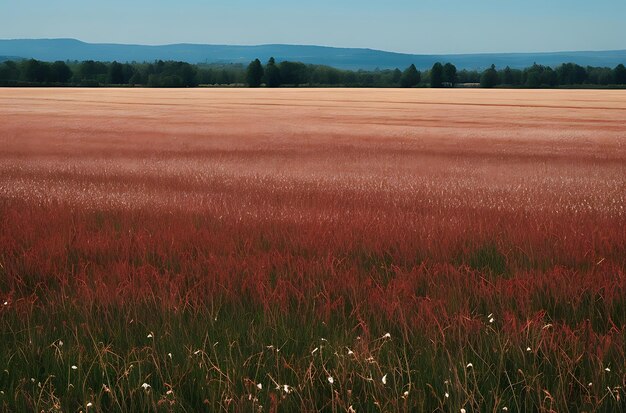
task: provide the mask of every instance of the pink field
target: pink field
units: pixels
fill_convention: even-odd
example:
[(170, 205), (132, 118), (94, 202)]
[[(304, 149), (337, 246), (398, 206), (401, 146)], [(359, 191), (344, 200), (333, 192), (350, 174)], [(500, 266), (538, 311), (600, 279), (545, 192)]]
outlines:
[[(518, 411), (565, 411), (576, 407), (604, 412), (624, 407), (626, 308), (626, 91), (535, 90), (337, 89), (0, 89), (0, 275), (0, 297), (11, 304), (0, 312), (4, 332), (23, 328), (16, 315), (49, 310), (61, 304), (80, 315), (84, 304), (103, 312), (155, 303), (164, 312), (189, 308), (208, 317), (217, 306), (242, 314), (262, 314), (267, 328), (319, 322), (343, 333), (336, 339), (353, 349), (356, 339), (374, 340), (388, 330), (416, 357), (394, 371), (394, 383), (413, 386), (420, 399), (407, 400), (400, 384), (393, 396), (362, 389), (363, 412), (382, 404), (389, 411), (421, 409), (457, 412), (462, 406), (483, 412), (517, 404)], [(318, 389), (328, 384), (322, 379), (300, 387), (298, 402), (265, 394), (264, 405), (279, 409), (347, 411), (348, 384), (335, 395)], [(443, 352), (484, 360), (484, 377), (470, 385), (448, 371), (464, 370), (466, 359), (438, 358)], [(245, 391), (225, 386), (236, 411), (248, 411)], [(194, 392), (183, 383), (178, 406), (194, 409)], [(312, 350), (306, 347), (287, 361), (299, 372), (307, 370), (302, 358)], [(457, 392), (451, 401), (440, 398), (447, 373)], [(359, 375), (345, 367), (332, 374), (351, 384)], [(534, 366), (536, 376), (519, 378), (516, 365)], [(507, 345), (506, 356), (493, 355), (494, 340)], [(35, 406), (17, 396), (7, 406)], [(442, 377), (425, 367), (446, 364)], [(232, 380), (261, 380), (239, 372)], [(71, 409), (81, 400), (60, 396)], [(370, 356), (371, 345), (362, 347), (363, 359)], [(17, 352), (21, 344), (16, 336), (10, 350)], [(103, 333), (115, 343), (116, 329)], [(527, 361), (527, 346), (538, 358)]]

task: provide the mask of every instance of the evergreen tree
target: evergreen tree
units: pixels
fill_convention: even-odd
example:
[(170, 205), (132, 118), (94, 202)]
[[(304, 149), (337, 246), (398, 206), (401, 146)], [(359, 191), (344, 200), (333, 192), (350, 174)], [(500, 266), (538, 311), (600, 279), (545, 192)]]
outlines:
[(50, 80), (54, 82), (61, 83), (67, 83), (71, 79), (73, 74), (70, 68), (65, 62), (61, 61), (57, 61), (52, 63), (50, 67)]
[(246, 77), (247, 84), (251, 87), (259, 87), (262, 81), (264, 72), (263, 68), (259, 59), (257, 58), (248, 65)]
[(626, 68), (624, 64), (620, 64), (614, 68), (613, 72), (614, 83), (622, 85), (626, 84)]
[(124, 80), (124, 70), (123, 65), (115, 61), (109, 65), (108, 76), (108, 82), (112, 84), (121, 84), (125, 83)]
[(402, 74), (400, 82), (401, 87), (406, 88), (415, 86), (419, 84), (421, 79), (421, 75), (417, 70), (414, 64), (411, 64)]
[(490, 68), (484, 71), (481, 76), (480, 83), (481, 87), (486, 88), (491, 88), (497, 85), (499, 80), (498, 78), (498, 74), (495, 68), (495, 65), (492, 64)]
[(447, 83), (449, 86), (454, 87), (454, 86), (457, 82), (457, 67), (450, 63), (446, 63), (443, 67), (443, 82)]
[(430, 79), (431, 87), (435, 88), (439, 88), (443, 86), (443, 65), (438, 62), (433, 65), (433, 66), (430, 72)]
[(265, 77), (265, 82), (268, 87), (276, 87), (280, 86), (281, 81), (280, 80), (280, 69), (276, 66), (274, 57), (270, 57), (266, 65), (264, 73)]

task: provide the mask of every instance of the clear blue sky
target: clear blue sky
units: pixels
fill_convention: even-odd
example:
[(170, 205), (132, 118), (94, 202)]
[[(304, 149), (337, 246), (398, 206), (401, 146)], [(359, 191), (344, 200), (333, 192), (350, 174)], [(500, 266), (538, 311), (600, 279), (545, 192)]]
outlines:
[(314, 1), (282, 0), (124, 0), (0, 0), (0, 38), (38, 38), (69, 37), (91, 42), (103, 42), (149, 44), (163, 44), (183, 42), (221, 44), (256, 44), (277, 43), (361, 47), (413, 53), (451, 53), (626, 49), (626, 0), (359, 0), (318, 0)]

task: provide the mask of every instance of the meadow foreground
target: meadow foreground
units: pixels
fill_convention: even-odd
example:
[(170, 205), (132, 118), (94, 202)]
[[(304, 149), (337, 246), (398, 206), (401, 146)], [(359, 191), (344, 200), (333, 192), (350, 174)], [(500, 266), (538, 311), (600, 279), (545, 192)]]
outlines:
[(208, 411), (451, 412), (620, 411), (626, 408), (626, 91), (373, 89), (0, 89), (0, 411), (37, 411)]

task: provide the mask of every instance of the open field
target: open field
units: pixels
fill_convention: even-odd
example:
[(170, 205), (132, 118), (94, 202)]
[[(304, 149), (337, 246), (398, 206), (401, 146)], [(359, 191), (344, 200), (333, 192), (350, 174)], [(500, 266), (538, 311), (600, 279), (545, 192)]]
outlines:
[(447, 412), (626, 411), (626, 91), (373, 89), (177, 89), (0, 89), (0, 411), (228, 411)]

